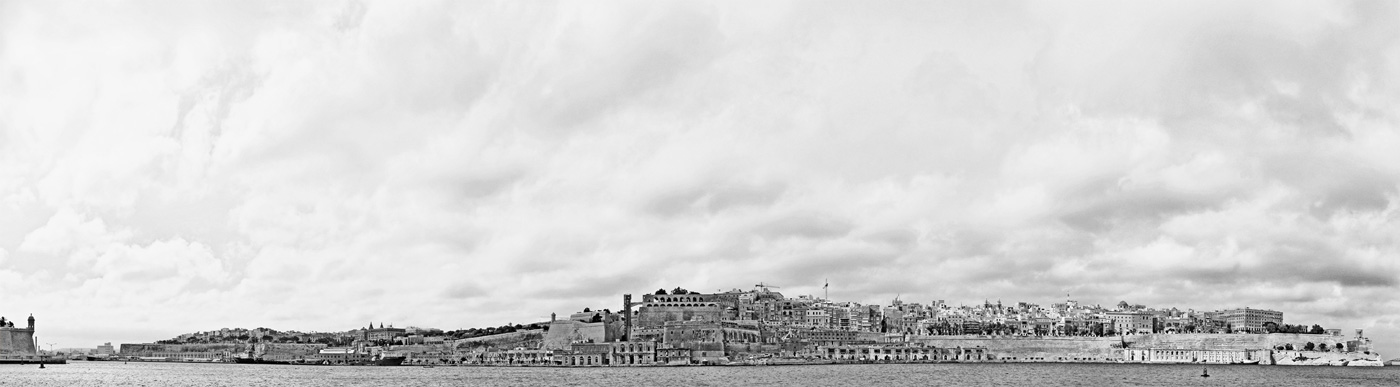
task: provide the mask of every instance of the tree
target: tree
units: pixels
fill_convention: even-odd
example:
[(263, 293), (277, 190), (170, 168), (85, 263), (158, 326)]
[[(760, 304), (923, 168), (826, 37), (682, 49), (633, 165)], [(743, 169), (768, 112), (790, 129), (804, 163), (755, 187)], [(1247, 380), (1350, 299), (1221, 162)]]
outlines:
[(680, 287), (675, 287), (671, 292), (672, 295), (682, 295), (689, 294), (689, 291), (685, 289)]
[(1293, 344), (1289, 343), (1288, 343), (1284, 345), (1284, 349), (1287, 350), (1294, 350), (1294, 348)]
[(1336, 343), (1336, 345), (1335, 346), (1338, 352), (1341, 352), (1345, 350), (1345, 346), (1341, 343)]
[(591, 312), (590, 308), (585, 307), (582, 311), (582, 312), (586, 313)]
[(664, 289), (659, 289), (653, 294), (658, 295), (663, 295), (667, 294), (666, 290)]
[(1303, 350), (1306, 351), (1313, 351), (1315, 348), (1315, 344), (1311, 342), (1308, 342), (1304, 345)]
[(1325, 333), (1325, 331), (1320, 325), (1314, 324), (1308, 333), (1315, 334), (1321, 334)]
[(1266, 322), (1262, 324), (1266, 332), (1271, 334), (1274, 333), (1278, 333), (1279, 329), (1278, 324), (1274, 322)]

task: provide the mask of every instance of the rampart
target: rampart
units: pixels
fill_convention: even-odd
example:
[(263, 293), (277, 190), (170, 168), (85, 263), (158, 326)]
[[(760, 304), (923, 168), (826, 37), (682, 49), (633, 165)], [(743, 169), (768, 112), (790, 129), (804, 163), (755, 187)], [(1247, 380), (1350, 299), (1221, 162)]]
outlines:
[(34, 340), (34, 330), (29, 328), (10, 328), (0, 328), (0, 360), (30, 360), (37, 359), (37, 351)]
[(529, 348), (536, 345), (545, 338), (545, 330), (523, 330), (509, 333), (463, 339), (453, 341), (450, 345), (453, 349), (461, 351), (467, 351), (486, 348), (509, 349), (522, 346)]
[(621, 321), (609, 322), (585, 323), (566, 320), (559, 320), (551, 323), (548, 331), (544, 335), (541, 349), (553, 350), (569, 348), (572, 343), (579, 343), (586, 342), (599, 343), (617, 341), (623, 336), (624, 325)]
[(910, 341), (928, 346), (940, 348), (985, 348), (989, 358), (1022, 361), (1057, 361), (1061, 359), (1069, 359), (1073, 361), (1116, 361), (1122, 358), (1122, 348), (1120, 340), (1116, 337), (993, 337), (963, 335), (959, 336), (921, 336), (911, 337)]
[(252, 348), (252, 344), (230, 343), (202, 344), (167, 344), (145, 343), (125, 343), (120, 346), (119, 355), (124, 356), (156, 356), (156, 354), (179, 353), (216, 353), (229, 354), (246, 353)]
[(989, 360), (1018, 361), (1065, 361), (1069, 362), (1130, 361), (1135, 358), (1128, 353), (1135, 350), (1159, 350), (1166, 349), (1250, 352), (1259, 350), (1272, 351), (1288, 346), (1300, 350), (1308, 343), (1331, 348), (1338, 344), (1343, 344), (1344, 352), (1357, 354), (1351, 357), (1371, 357), (1369, 342), (1343, 336), (1316, 334), (1149, 334), (1106, 337), (1034, 337), (962, 335), (948, 336), (911, 336), (909, 342), (937, 348), (986, 348)]

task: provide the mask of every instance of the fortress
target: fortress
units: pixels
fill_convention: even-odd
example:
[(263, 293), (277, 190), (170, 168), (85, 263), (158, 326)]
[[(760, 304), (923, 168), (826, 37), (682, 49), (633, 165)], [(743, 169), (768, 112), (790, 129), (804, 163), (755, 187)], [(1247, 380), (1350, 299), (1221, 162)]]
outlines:
[(15, 327), (14, 322), (0, 318), (0, 364), (19, 363), (38, 363), (47, 361), (47, 357), (39, 355), (34, 335), (35, 331), (34, 325), (35, 321), (32, 315), (28, 319), (28, 327)]

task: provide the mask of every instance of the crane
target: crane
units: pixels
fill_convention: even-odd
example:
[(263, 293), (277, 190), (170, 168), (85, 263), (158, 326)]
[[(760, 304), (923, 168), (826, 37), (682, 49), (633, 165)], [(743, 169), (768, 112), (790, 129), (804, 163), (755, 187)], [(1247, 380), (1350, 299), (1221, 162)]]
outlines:
[(768, 287), (769, 288), (780, 288), (779, 286), (769, 285), (762, 282), (759, 283), (754, 286), (758, 288), (762, 288), (766, 291)]

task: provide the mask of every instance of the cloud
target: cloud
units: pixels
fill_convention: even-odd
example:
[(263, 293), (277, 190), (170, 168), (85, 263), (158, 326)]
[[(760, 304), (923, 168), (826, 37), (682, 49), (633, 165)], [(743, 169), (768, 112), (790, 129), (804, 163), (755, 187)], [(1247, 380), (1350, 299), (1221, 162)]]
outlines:
[(852, 300), (1057, 300), (1066, 293), (1088, 303), (1133, 302), (1207, 309), (1247, 305), (1285, 310), (1290, 322), (1395, 329), (1394, 302), (1400, 207), (1399, 73), (1395, 5), (1376, 2), (1338, 3), (896, 3), (854, 6), (833, 3), (560, 5), (435, 2), (401, 4), (348, 1), (300, 4), (85, 6), (3, 3), (0, 21), (0, 218), (0, 286), (25, 310), (46, 310), (58, 340), (88, 340), (102, 325), (62, 321), (123, 321), (150, 329), (111, 329), (111, 340), (150, 341), (197, 329), (284, 324), (277, 329), (336, 330), (379, 319), (446, 327), (487, 326), (616, 302), (617, 294), (661, 288), (726, 289), (772, 280), (790, 294), (818, 294), (823, 279), (833, 282), (832, 296)]
[(28, 233), (24, 238), (20, 246), (20, 251), (46, 254), (51, 255), (60, 255), (83, 249), (106, 246), (123, 240), (129, 236), (127, 232), (117, 231), (110, 234), (103, 219), (88, 219), (71, 210), (65, 209), (55, 213), (45, 225)]

